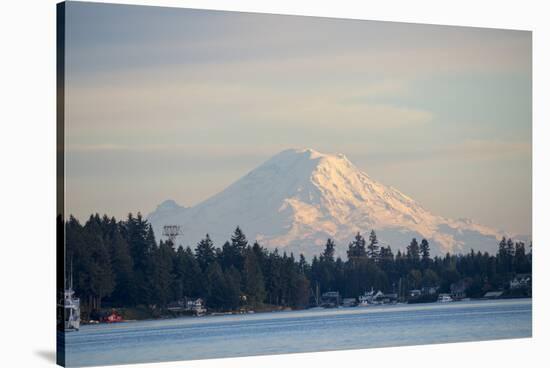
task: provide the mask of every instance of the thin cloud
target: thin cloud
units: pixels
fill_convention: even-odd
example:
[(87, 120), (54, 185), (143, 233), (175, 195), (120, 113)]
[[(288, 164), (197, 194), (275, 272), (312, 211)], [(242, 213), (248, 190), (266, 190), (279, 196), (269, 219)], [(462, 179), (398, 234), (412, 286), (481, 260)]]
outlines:
[(380, 164), (397, 166), (422, 163), (423, 162), (451, 162), (458, 161), (467, 162), (496, 161), (504, 161), (508, 159), (516, 159), (521, 158), (530, 159), (532, 155), (532, 146), (531, 142), (517, 141), (489, 140), (483, 140), (466, 140), (458, 143), (431, 147), (416, 147), (406, 151), (377, 149), (369, 151), (362, 147), (349, 147), (349, 155), (360, 159), (361, 161), (366, 160)]

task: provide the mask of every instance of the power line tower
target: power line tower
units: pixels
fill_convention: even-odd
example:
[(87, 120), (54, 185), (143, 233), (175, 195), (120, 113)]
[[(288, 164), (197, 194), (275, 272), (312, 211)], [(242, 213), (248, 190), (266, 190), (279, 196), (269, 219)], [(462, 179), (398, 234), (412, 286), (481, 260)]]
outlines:
[(162, 235), (167, 237), (170, 242), (174, 245), (175, 245), (175, 239), (179, 236), (183, 234), (183, 231), (181, 230), (181, 226), (177, 225), (166, 225), (163, 227), (163, 231)]

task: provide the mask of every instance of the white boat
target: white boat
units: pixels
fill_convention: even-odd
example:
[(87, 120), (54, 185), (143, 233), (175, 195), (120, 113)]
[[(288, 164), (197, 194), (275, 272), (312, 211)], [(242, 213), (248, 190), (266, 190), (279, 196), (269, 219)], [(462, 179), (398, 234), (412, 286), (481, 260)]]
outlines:
[(443, 303), (451, 302), (454, 300), (449, 296), (451, 295), (445, 294), (440, 294), (438, 298), (438, 302)]
[(64, 318), (63, 324), (63, 328), (65, 332), (78, 331), (80, 327), (80, 300), (74, 296), (75, 292), (73, 289), (72, 280), (72, 274), (71, 276), (69, 286), (64, 292), (63, 299), (58, 302), (58, 308), (62, 310), (62, 315)]
[(79, 298), (74, 298), (74, 290), (71, 288), (65, 290), (64, 295), (64, 306), (63, 304), (65, 320), (64, 323), (64, 327), (66, 332), (73, 331), (78, 331), (80, 327), (80, 302)]

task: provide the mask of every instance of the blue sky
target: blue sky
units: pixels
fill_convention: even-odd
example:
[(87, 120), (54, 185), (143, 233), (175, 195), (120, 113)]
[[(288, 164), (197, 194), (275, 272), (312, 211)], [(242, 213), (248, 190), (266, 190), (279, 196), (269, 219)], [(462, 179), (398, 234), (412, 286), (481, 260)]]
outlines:
[(276, 153), (290, 147), (310, 147), (322, 152), (341, 152), (369, 175), (410, 195), (433, 212), (450, 217), (465, 217), (508, 231), (531, 234), (531, 32), (304, 17), (84, 3), (67, 4), (66, 79), (67, 211), (83, 219), (93, 211), (123, 217), (128, 211), (148, 213), (167, 197), (189, 207), (212, 195)]

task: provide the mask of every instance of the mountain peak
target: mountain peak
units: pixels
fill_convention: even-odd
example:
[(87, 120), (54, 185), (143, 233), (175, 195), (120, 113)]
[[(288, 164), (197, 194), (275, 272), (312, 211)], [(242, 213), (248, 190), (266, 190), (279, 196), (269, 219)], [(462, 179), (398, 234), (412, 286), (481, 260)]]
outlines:
[(311, 159), (326, 158), (343, 159), (347, 160), (346, 156), (342, 153), (337, 153), (333, 154), (329, 153), (323, 153), (314, 149), (310, 148), (300, 148), (296, 149), (290, 149), (282, 151), (281, 153), (287, 152), (291, 152), (295, 154), (304, 154)]
[(298, 168), (300, 164), (313, 169), (320, 164), (336, 166), (354, 167), (344, 154), (340, 153), (334, 154), (320, 152), (311, 148), (294, 148), (281, 151), (259, 167), (274, 165), (287, 168), (292, 167)]
[(162, 202), (162, 203), (157, 206), (156, 211), (169, 211), (185, 209), (185, 207), (184, 206), (180, 206), (177, 202), (171, 199), (169, 199)]
[(393, 249), (404, 249), (412, 237), (429, 239), (434, 253), (469, 251), (469, 247), (484, 250), (494, 250), (495, 240), (503, 235), (496, 231), (471, 222), (449, 220), (432, 214), (411, 198), (392, 188), (376, 181), (360, 170), (347, 159), (345, 155), (322, 153), (310, 148), (300, 148), (281, 151), (217, 194), (191, 208), (182, 208), (172, 201), (164, 202), (149, 218), (157, 235), (165, 224), (180, 224), (183, 228), (186, 245), (193, 246), (208, 232), (216, 244), (222, 244), (239, 225), (250, 239), (259, 241), (264, 246), (281, 248), (310, 256), (318, 254), (329, 237), (336, 241), (341, 255), (345, 254), (346, 245), (358, 231), (366, 234), (374, 228), (382, 245), (391, 245)]

